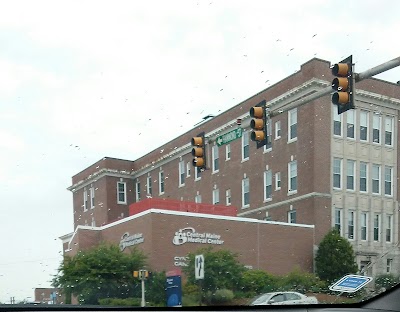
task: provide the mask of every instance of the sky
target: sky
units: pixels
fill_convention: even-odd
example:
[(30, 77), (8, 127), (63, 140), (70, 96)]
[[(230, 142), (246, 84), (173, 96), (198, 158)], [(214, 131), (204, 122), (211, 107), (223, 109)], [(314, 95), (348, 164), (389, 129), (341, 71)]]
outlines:
[[(399, 56), (400, 2), (395, 0), (333, 1), (308, 0), (300, 1), (175, 0), (163, 1), (86, 1), (0, 0), (0, 248), (0, 302), (9, 303), (12, 296), (17, 301), (34, 300), (34, 287), (48, 287), (62, 259), (62, 245), (59, 237), (73, 231), (72, 194), (66, 188), (71, 185), (71, 177), (105, 156), (133, 160), (188, 131), (208, 114), (217, 115), (299, 70), (302, 64), (315, 57), (335, 63), (352, 54), (356, 72), (361, 72)], [(400, 80), (400, 68), (376, 76), (395, 83)]]

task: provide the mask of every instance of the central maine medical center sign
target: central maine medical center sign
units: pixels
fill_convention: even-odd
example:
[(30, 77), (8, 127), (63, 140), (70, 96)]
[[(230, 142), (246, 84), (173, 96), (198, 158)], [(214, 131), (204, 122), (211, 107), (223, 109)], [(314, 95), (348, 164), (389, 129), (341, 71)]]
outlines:
[(173, 240), (173, 244), (179, 246), (177, 245), (182, 245), (186, 243), (208, 244), (215, 245), (222, 245), (225, 241), (221, 239), (221, 235), (220, 235), (213, 233), (205, 232), (201, 233), (197, 232), (194, 228), (190, 227), (185, 227), (187, 228), (180, 229), (176, 232), (175, 233)]

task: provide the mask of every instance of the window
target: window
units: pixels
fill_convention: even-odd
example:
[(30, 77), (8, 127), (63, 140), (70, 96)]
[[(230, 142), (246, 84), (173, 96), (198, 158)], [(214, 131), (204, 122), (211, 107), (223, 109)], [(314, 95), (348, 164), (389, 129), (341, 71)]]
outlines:
[(165, 172), (161, 171), (159, 173), (159, 193), (160, 195), (164, 193), (165, 191), (164, 186), (165, 188), (164, 183), (165, 183), (164, 178), (164, 173)]
[(242, 160), (247, 160), (249, 157), (249, 132), (245, 131), (243, 131), (242, 136)]
[(375, 214), (374, 217), (374, 226), (373, 233), (374, 241), (379, 241), (380, 239), (380, 214)]
[(393, 220), (392, 215), (386, 215), (386, 242), (391, 242), (392, 240), (392, 224)]
[(349, 211), (348, 214), (348, 239), (354, 239), (354, 231), (355, 223), (354, 225), (355, 216), (355, 212), (353, 211)]
[(379, 115), (375, 115), (374, 113), (373, 118), (373, 143), (380, 143), (380, 134), (381, 122), (381, 118)]
[(289, 187), (288, 192), (296, 192), (297, 190), (297, 161), (293, 161), (289, 163), (288, 168), (288, 183)]
[(118, 182), (117, 185), (117, 191), (118, 201), (117, 199), (118, 204), (126, 204), (126, 183), (124, 182)]
[(275, 140), (279, 139), (280, 137), (281, 139), (281, 121), (276, 121), (275, 124)]
[(228, 189), (226, 191), (226, 204), (227, 206), (231, 205), (231, 191), (232, 190)]
[(341, 171), (342, 159), (336, 158), (334, 158), (333, 163), (333, 187), (339, 189), (341, 188)]
[(249, 184), (249, 178), (246, 178), (242, 180), (242, 207), (247, 207), (250, 205), (250, 201)]
[(214, 204), (219, 204), (219, 189), (215, 189), (214, 191), (213, 189), (213, 195), (212, 193), (213, 199), (213, 204), (216, 205)]
[(179, 164), (179, 186), (183, 186), (185, 183), (185, 166), (184, 161), (180, 161)]
[(288, 223), (296, 223), (296, 210), (292, 210), (288, 212)]
[(288, 123), (289, 127), (288, 132), (288, 141), (291, 141), (296, 139), (297, 137), (297, 109), (292, 109), (294, 110), (290, 110), (288, 114)]
[(346, 186), (347, 190), (354, 190), (355, 188), (355, 176), (354, 178), (355, 172), (355, 161), (351, 160), (347, 160), (347, 181)]
[(83, 197), (83, 203), (84, 211), (87, 211), (88, 209), (88, 195), (87, 190), (88, 189), (84, 188)]
[(91, 226), (94, 227), (96, 226), (96, 223), (94, 218), (92, 215)]
[(266, 144), (264, 146), (264, 151), (265, 151), (272, 148), (272, 123), (269, 117), (266, 125), (267, 133)]
[(272, 171), (270, 170), (264, 172), (264, 201), (267, 200), (271, 200), (272, 198)]
[(201, 169), (197, 167), (194, 168), (195, 176), (195, 181), (200, 180), (201, 178)]
[(276, 190), (280, 190), (281, 188), (281, 173), (279, 172), (278, 171), (275, 175), (275, 188)]
[(192, 166), (191, 162), (187, 162), (186, 165), (186, 177), (190, 177), (191, 173), (191, 166)]
[(386, 117), (385, 120), (385, 145), (390, 146), (392, 146), (393, 138), (392, 140), (393, 126), (393, 117)]
[(231, 159), (231, 146), (232, 145), (228, 144), (225, 146), (226, 154), (226, 158), (224, 159), (229, 160)]
[(334, 118), (333, 134), (336, 136), (342, 136), (342, 115), (337, 113), (336, 106), (335, 106), (333, 110), (334, 112)]
[(335, 216), (334, 220), (335, 222), (334, 226), (337, 231), (341, 234), (342, 234), (342, 209), (335, 209)]
[(376, 194), (380, 194), (380, 165), (373, 164), (372, 167), (372, 193)]
[(94, 187), (91, 187), (90, 190), (90, 198), (91, 208), (93, 209), (95, 207), (95, 203), (94, 202), (95, 196)]
[(355, 139), (355, 110), (349, 110), (346, 112), (347, 118), (347, 138)]
[(201, 203), (202, 201), (201, 194), (200, 196), (199, 194), (195, 196), (195, 203)]
[(152, 183), (151, 176), (148, 176), (147, 179), (147, 196), (152, 196)]
[(360, 111), (360, 140), (363, 141), (368, 141), (368, 112), (366, 111)]
[(362, 162), (360, 162), (360, 192), (367, 192), (367, 171), (368, 167), (366, 163)]
[(390, 196), (392, 196), (392, 177), (393, 179), (392, 171), (393, 173), (392, 167), (388, 166), (385, 166), (385, 185), (384, 183), (385, 191), (385, 195)]
[(215, 145), (213, 146), (212, 147), (212, 171), (214, 172), (218, 172), (219, 170), (219, 152), (218, 147), (219, 146)]
[(139, 202), (141, 199), (140, 182), (138, 179), (136, 182), (136, 202)]
[(367, 226), (368, 224), (368, 213), (366, 212), (361, 212), (360, 217), (360, 228), (361, 240), (367, 240), (367, 236), (368, 230)]
[(387, 259), (386, 264), (386, 271), (387, 273), (391, 273), (392, 269), (390, 268), (392, 268), (392, 264), (393, 260), (391, 259)]

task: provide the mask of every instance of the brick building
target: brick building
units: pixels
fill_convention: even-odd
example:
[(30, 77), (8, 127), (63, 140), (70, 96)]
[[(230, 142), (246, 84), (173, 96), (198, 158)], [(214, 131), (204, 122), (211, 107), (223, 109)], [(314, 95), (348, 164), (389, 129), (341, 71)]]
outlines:
[[(399, 247), (398, 192), (399, 127), (397, 122), (399, 117), (400, 89), (399, 85), (376, 79), (368, 79), (357, 83), (355, 96), (356, 108), (340, 115), (328, 96), (320, 98), (300, 107), (287, 111), (284, 106), (298, 99), (330, 85), (332, 80), (329, 63), (319, 59), (313, 59), (301, 66), (301, 70), (143, 156), (133, 161), (105, 158), (74, 176), (69, 190), (73, 192), (74, 226), (102, 226), (129, 216), (129, 205), (149, 197), (169, 199), (238, 207), (238, 217), (282, 222), (315, 225), (315, 242), (316, 246), (330, 228), (336, 227), (353, 245), (360, 268), (372, 262), (368, 275), (384, 273), (400, 273)], [(269, 126), (269, 145), (259, 149), (250, 139), (250, 122), (249, 109), (265, 99), (274, 111), (284, 111), (271, 119)], [(192, 167), (191, 138), (204, 131), (207, 139), (207, 170), (202, 172)], [(216, 143), (219, 136), (238, 130), (229, 144)], [(237, 126), (237, 118), (242, 120), (241, 126)]]

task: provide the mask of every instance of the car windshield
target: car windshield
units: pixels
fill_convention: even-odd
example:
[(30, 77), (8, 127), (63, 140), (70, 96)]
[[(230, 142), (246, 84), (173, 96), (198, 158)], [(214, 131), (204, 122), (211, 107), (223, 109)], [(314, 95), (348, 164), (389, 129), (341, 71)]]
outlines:
[(0, 12), (0, 167), (0, 304), (58, 305), (154, 307), (231, 306), (265, 303), (272, 293), (283, 293), (272, 304), (349, 304), (375, 297), (399, 283), (400, 266), (399, 233), (399, 164), (400, 78), (399, 1), (268, 1), (214, 0), (86, 1), (18, 0), (4, 2)]

